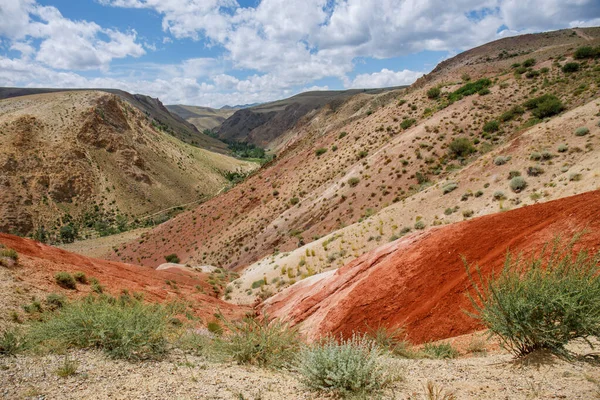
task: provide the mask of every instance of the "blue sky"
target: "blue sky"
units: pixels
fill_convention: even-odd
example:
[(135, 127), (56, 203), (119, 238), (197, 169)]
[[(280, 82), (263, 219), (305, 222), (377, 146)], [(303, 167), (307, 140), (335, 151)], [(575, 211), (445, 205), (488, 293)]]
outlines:
[(391, 86), (409, 84), (435, 67), (438, 62), (461, 51), (505, 36), (571, 27), (600, 25), (600, 2), (596, 0), (459, 0), (451, 2), (438, 0), (60, 0), (0, 0), (0, 86), (69, 87), (112, 87), (159, 97), (164, 102), (214, 106), (270, 101), (311, 89), (337, 89)]

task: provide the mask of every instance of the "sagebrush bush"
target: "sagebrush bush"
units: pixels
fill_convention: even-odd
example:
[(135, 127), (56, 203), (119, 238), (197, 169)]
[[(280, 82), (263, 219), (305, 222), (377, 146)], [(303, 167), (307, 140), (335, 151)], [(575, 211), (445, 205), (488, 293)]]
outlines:
[(300, 375), (300, 381), (310, 389), (315, 390), (334, 393), (342, 396), (346, 396), (361, 393), (367, 393), (372, 394), (388, 385), (397, 377), (389, 373), (381, 359), (382, 353), (378, 346), (371, 340), (362, 336), (355, 335), (350, 339), (339, 342), (330, 338), (306, 348), (301, 352), (297, 368)]
[(279, 368), (290, 364), (294, 359), (300, 348), (300, 339), (296, 328), (292, 328), (287, 324), (277, 320), (269, 321), (267, 317), (257, 319), (247, 317), (241, 321), (233, 322), (224, 321), (228, 334), (218, 340), (217, 344), (224, 354), (240, 364), (251, 364), (266, 367)]
[(582, 127), (580, 127), (575, 130), (575, 135), (578, 136), (584, 136), (588, 134), (590, 129), (584, 126)]
[(525, 355), (539, 349), (548, 349), (557, 354), (566, 355), (565, 345), (575, 338), (600, 337), (600, 251), (591, 254), (584, 250), (574, 253), (574, 246), (580, 235), (576, 235), (571, 241), (557, 236), (554, 241), (545, 245), (539, 254), (526, 258), (514, 256), (508, 251), (502, 271), (484, 279), (478, 267), (475, 275), (467, 265), (467, 271), (471, 279), (473, 291), (470, 297), (474, 310), (471, 315), (478, 319), (488, 328), (490, 332), (499, 336), (504, 346), (518, 356)]
[(90, 296), (78, 301), (67, 304), (59, 312), (48, 319), (32, 326), (29, 336), (32, 343), (53, 349), (70, 348), (82, 348), (93, 347), (101, 349), (114, 358), (132, 359), (158, 358), (166, 354), (168, 318), (170, 314), (164, 306), (153, 304), (147, 304), (134, 300), (125, 301), (102, 295), (94, 297)]
[(443, 186), (442, 190), (443, 192), (443, 194), (447, 194), (457, 189), (459, 185), (453, 182), (450, 182)]
[(501, 156), (497, 156), (494, 160), (494, 164), (498, 166), (506, 164), (507, 160), (507, 157)]
[(64, 288), (69, 289), (76, 289), (76, 282), (72, 275), (70, 273), (66, 272), (59, 272), (55, 274), (55, 280), (58, 285)]
[(509, 185), (512, 190), (517, 193), (521, 191), (526, 188), (527, 184), (527, 183), (523, 177), (519, 176), (512, 178)]

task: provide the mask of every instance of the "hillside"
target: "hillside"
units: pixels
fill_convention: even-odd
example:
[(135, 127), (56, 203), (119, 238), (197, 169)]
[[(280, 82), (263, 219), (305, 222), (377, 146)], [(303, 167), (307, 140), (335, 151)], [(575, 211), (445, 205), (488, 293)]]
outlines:
[(193, 125), (201, 132), (208, 130), (218, 129), (226, 119), (235, 113), (238, 110), (234, 108), (227, 108), (215, 109), (208, 107), (181, 105), (167, 105), (166, 108), (173, 114), (177, 115)]
[[(145, 300), (151, 302), (186, 301), (194, 314), (205, 320), (211, 320), (213, 313), (219, 310), (230, 317), (240, 317), (247, 309), (229, 304), (207, 294), (212, 291), (208, 275), (199, 272), (176, 269), (157, 270), (150, 268), (90, 258), (62, 250), (27, 239), (0, 233), (0, 248), (8, 247), (16, 251), (19, 257), (17, 265), (8, 267), (0, 263), (0, 310), (0, 322), (4, 325), (15, 319), (10, 315), (15, 313), (26, 319), (22, 306), (36, 299), (44, 299), (48, 293), (58, 293), (70, 298), (81, 298), (94, 292), (91, 284), (80, 284), (76, 290), (65, 289), (56, 284), (54, 275), (58, 272), (82, 272), (90, 279), (96, 277), (103, 289), (103, 293), (119, 296), (124, 290), (132, 294), (136, 292), (143, 293)], [(165, 282), (174, 282), (171, 286)]]
[(0, 101), (0, 139), (3, 144), (0, 148), (0, 232), (17, 232), (22, 235), (34, 234), (41, 239), (71, 241), (76, 235), (85, 236), (94, 232), (102, 234), (124, 229), (132, 223), (143, 224), (144, 220), (138, 218), (170, 208), (204, 200), (221, 190), (229, 183), (224, 174), (229, 171), (254, 169), (256, 165), (186, 144), (166, 132), (166, 128), (123, 97), (101, 91), (68, 91), (7, 98)]
[[(563, 66), (572, 60), (572, 53), (578, 46), (599, 44), (599, 29), (593, 28), (582, 31), (567, 30), (505, 39), (458, 55), (460, 62), (448, 60), (449, 69), (442, 73), (437, 70), (407, 90), (389, 92), (374, 96), (359, 93), (334, 108), (324, 107), (284, 134), (288, 140), (275, 161), (223, 195), (148, 233), (143, 243), (131, 242), (110, 258), (130, 261), (139, 258), (144, 265), (157, 266), (165, 254), (176, 253), (185, 261), (194, 264), (211, 264), (246, 271), (229, 294), (234, 301), (252, 303), (258, 295), (265, 298), (299, 280), (328, 269), (337, 268), (383, 243), (417, 228), (426, 228), (593, 190), (600, 184), (598, 108), (600, 69), (595, 61), (583, 61), (578, 72), (563, 72)], [(556, 95), (564, 110), (557, 114), (541, 117), (537, 109), (524, 107), (526, 102), (544, 94)], [(527, 187), (512, 191), (509, 176), (521, 175)], [(429, 98), (426, 92), (434, 86), (440, 89), (439, 97)], [(590, 132), (578, 137), (574, 131), (584, 126)], [(267, 276), (268, 284), (253, 288), (253, 284)], [(533, 65), (520, 70), (521, 63), (534, 58)], [(163, 237), (173, 237), (174, 232), (181, 234), (172, 240), (162, 241)]]
[(480, 266), (481, 276), (485, 278), (501, 270), (508, 250), (515, 254), (532, 255), (559, 234), (565, 242), (578, 232), (587, 231), (578, 245), (594, 254), (600, 247), (600, 190), (584, 194), (495, 214), (415, 233), (380, 247), (360, 257), (332, 273), (323, 273), (302, 281), (267, 300), (262, 307), (269, 316), (299, 324), (301, 330), (310, 339), (315, 340), (327, 334), (351, 336), (353, 332), (365, 330), (367, 326), (404, 326), (411, 342), (420, 343), (458, 336), (482, 329), (478, 322), (463, 311), (472, 309), (466, 293), (471, 286), (464, 262)]
[(325, 106), (334, 111), (348, 99), (360, 93), (371, 95), (375, 95), (400, 88), (389, 88), (387, 89), (359, 89), (340, 91), (321, 91), (305, 92), (289, 98), (269, 103), (262, 104), (238, 110), (221, 125), (218, 131), (218, 137), (222, 140), (228, 141), (247, 142), (263, 148), (267, 148), (272, 150), (279, 149), (283, 134), (291, 129), (307, 115), (309, 119), (311, 114)]
[(55, 89), (33, 88), (0, 88), (0, 100), (22, 96), (47, 93), (70, 92), (75, 92), (83, 90), (92, 91), (101, 91), (117, 95), (139, 110), (141, 110), (157, 129), (160, 129), (186, 143), (212, 151), (228, 154), (227, 146), (218, 140), (204, 134), (193, 125), (177, 115), (169, 112), (159, 99), (140, 94), (131, 94), (121, 90), (113, 89)]

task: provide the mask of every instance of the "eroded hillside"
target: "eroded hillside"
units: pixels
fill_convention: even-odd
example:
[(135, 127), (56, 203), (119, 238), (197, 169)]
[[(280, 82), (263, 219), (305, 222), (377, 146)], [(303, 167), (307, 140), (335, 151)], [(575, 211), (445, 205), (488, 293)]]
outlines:
[(226, 172), (253, 169), (256, 165), (185, 144), (169, 134), (151, 118), (117, 95), (96, 91), (73, 91), (15, 97), (0, 101), (0, 139), (3, 144), (0, 151), (0, 231), (35, 235), (40, 239), (72, 239), (89, 228), (98, 231), (132, 223), (136, 218), (172, 207), (200, 201), (215, 194), (227, 185)]
[[(147, 234), (141, 243), (131, 243), (119, 251), (121, 260), (138, 260), (153, 267), (161, 263), (165, 254), (177, 253), (185, 262), (243, 268), (261, 259), (235, 283), (229, 296), (239, 302), (251, 302), (258, 296), (262, 298), (318, 272), (337, 267), (379, 245), (408, 232), (596, 189), (598, 184), (598, 84), (600, 68), (595, 60), (572, 60), (573, 52), (578, 46), (599, 44), (599, 29), (567, 30), (500, 40), (462, 54), (446, 62), (410, 88), (374, 96), (360, 94), (341, 104), (325, 107), (285, 134), (286, 140), (276, 160), (233, 189)], [(572, 72), (564, 65), (577, 62), (577, 71)]]

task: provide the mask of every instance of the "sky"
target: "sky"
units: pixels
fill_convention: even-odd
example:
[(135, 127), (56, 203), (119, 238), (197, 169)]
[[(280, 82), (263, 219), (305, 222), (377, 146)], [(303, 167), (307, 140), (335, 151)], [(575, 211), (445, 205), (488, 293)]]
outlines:
[(600, 0), (243, 0), (0, 0), (0, 86), (79, 88), (116, 88), (157, 97), (165, 104), (184, 104), (217, 107), (276, 100), (309, 90), (387, 87), (409, 84), (431, 70), (441, 61), (477, 45), (512, 35), (573, 27), (600, 26)]

